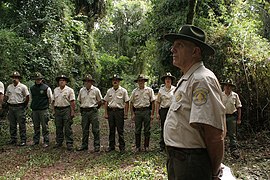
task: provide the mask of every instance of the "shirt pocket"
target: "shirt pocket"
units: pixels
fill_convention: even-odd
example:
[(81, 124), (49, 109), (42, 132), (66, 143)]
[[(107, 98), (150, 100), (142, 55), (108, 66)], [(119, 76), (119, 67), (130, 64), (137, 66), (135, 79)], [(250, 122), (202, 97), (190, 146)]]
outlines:
[(171, 104), (171, 107), (170, 107), (172, 111), (175, 111), (173, 112), (180, 110), (182, 106), (182, 103), (175, 103)]

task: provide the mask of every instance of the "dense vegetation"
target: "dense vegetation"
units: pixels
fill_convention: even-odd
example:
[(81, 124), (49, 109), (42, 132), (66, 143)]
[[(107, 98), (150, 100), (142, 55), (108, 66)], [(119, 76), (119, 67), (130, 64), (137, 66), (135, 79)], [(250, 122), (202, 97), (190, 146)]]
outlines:
[(125, 78), (123, 84), (130, 92), (134, 87), (133, 79), (140, 73), (146, 73), (150, 78), (150, 83), (156, 83), (161, 84), (160, 77), (165, 71), (170, 71), (178, 77), (182, 74), (176, 68), (172, 66), (169, 48), (170, 44), (164, 41), (163, 35), (169, 32), (177, 32), (181, 24), (192, 23), (205, 29), (208, 35), (208, 41), (216, 50), (216, 56), (204, 59), (205, 65), (213, 71), (221, 81), (228, 77), (232, 78), (237, 84), (235, 91), (239, 92), (243, 105), (243, 122), (240, 132), (247, 130), (253, 132), (270, 129), (270, 108), (269, 103), (270, 69), (270, 2), (265, 0), (232, 0), (228, 1), (220, 0), (181, 0), (177, 1), (163, 0), (129, 0), (125, 1), (101, 0), (27, 0), (23, 1), (17, 0), (0, 0), (0, 76), (5, 85), (10, 83), (9, 76), (13, 70), (17, 70), (23, 75), (25, 84), (31, 84), (31, 74), (37, 70), (46, 76), (47, 83), (54, 87), (55, 83), (54, 78), (58, 73), (65, 73), (72, 78), (71, 86), (77, 91), (82, 84), (80, 80), (85, 73), (91, 73), (97, 81), (97, 86), (101, 89), (103, 94), (110, 85), (108, 78), (114, 73), (118, 73)]

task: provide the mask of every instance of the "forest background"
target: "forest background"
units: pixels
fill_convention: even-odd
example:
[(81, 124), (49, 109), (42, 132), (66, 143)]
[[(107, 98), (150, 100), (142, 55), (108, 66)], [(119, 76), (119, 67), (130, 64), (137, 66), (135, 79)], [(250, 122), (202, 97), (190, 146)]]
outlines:
[[(96, 86), (101, 89), (103, 96), (111, 85), (109, 79), (113, 74), (117, 73), (124, 78), (122, 84), (130, 93), (137, 85), (132, 81), (141, 73), (147, 74), (150, 80), (148, 85), (155, 84), (161, 85), (160, 77), (168, 70), (179, 79), (182, 73), (172, 65), (172, 59), (170, 50), (171, 44), (163, 39), (164, 34), (178, 31), (182, 24), (194, 24), (205, 30), (208, 36), (207, 41), (216, 51), (216, 56), (204, 59), (205, 66), (212, 70), (221, 82), (227, 78), (232, 78), (236, 84), (235, 90), (240, 96), (242, 103), (242, 123), (238, 130), (238, 136), (246, 146), (246, 152), (252, 151), (254, 156), (250, 162), (245, 159), (240, 162), (235, 161), (229, 162), (230, 166), (237, 165), (242, 173), (246, 171), (253, 177), (270, 177), (269, 159), (270, 125), (270, 6), (269, 0), (131, 0), (0, 0), (0, 79), (6, 86), (11, 83), (9, 75), (15, 70), (20, 72), (23, 77), (22, 81), (29, 86), (33, 84), (31, 77), (35, 71), (39, 71), (46, 77), (46, 81), (52, 88), (56, 87), (55, 77), (63, 72), (71, 78), (70, 86), (74, 88), (76, 95), (82, 86), (82, 78), (86, 73), (90, 73), (96, 81)], [(55, 162), (59, 164), (67, 164), (71, 162), (64, 157), (78, 159), (78, 154), (73, 155), (52, 151), (48, 154), (38, 150), (28, 155), (30, 149), (16, 150), (12, 151), (8, 146), (1, 155), (1, 163), (7, 164), (1, 173), (10, 174), (3, 177), (30, 177), (39, 170), (33, 168), (29, 174), (28, 168), (35, 166), (41, 161), (41, 166), (52, 167), (41, 173), (48, 174), (55, 174)], [(146, 177), (159, 178), (156, 174), (158, 168), (162, 178), (166, 177), (164, 157), (151, 154), (139, 156), (131, 154), (119, 157), (118, 155), (104, 156), (97, 161), (96, 156), (79, 155), (79, 167), (83, 167), (87, 163), (97, 163), (109, 165), (112, 160), (117, 164), (122, 162), (128, 164), (129, 158), (135, 158), (134, 165), (138, 169), (125, 169), (126, 174), (111, 175), (110, 165), (107, 174), (110, 178), (128, 175), (134, 179)], [(247, 180), (247, 175), (242, 175), (238, 172), (237, 176)], [(67, 168), (64, 170), (60, 168), (65, 175), (71, 170)], [(249, 164), (251, 168), (241, 167), (242, 164)], [(158, 132), (153, 129), (155, 135), (158, 142)], [(79, 131), (79, 119), (76, 119), (77, 123), (77, 131)], [(94, 168), (93, 173), (99, 172), (100, 170)], [(26, 163), (21, 166), (15, 163)], [(263, 162), (261, 168), (258, 162)], [(40, 173), (35, 175), (40, 178)], [(54, 162), (49, 161), (50, 157)]]

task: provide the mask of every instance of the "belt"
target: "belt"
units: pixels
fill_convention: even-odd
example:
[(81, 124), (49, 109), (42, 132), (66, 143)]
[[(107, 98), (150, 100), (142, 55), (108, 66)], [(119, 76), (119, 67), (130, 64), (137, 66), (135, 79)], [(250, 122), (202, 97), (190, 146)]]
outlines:
[(160, 110), (169, 110), (169, 107), (165, 108), (160, 108)]
[(205, 148), (179, 148), (170, 146), (166, 146), (168, 152), (170, 155), (170, 150), (178, 152), (181, 152), (187, 154), (196, 154), (207, 153), (207, 149)]
[(143, 107), (141, 108), (134, 108), (136, 112), (137, 111), (143, 111), (150, 110), (149, 107)]
[(121, 111), (125, 109), (122, 108), (118, 108), (108, 107), (108, 111)]
[(80, 111), (83, 112), (89, 112), (93, 110), (96, 110), (98, 108), (96, 107), (88, 107), (86, 108), (80, 107)]
[(68, 108), (70, 108), (70, 106), (59, 107), (55, 106), (54, 108), (58, 110), (62, 110)]
[(229, 117), (235, 117), (237, 115), (234, 113), (232, 114), (226, 114), (227, 119)]
[(26, 105), (24, 103), (21, 103), (17, 104), (7, 104), (11, 107), (20, 107)]

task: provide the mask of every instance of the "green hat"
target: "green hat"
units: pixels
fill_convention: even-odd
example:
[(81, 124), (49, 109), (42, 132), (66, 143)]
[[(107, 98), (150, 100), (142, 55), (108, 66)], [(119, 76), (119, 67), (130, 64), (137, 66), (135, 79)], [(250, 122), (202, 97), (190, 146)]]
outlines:
[(117, 74), (114, 74), (110, 79), (110, 80), (117, 79), (120, 81), (122, 81), (124, 79), (122, 78)]
[(39, 72), (35, 72), (33, 78), (33, 80), (44, 79), (44, 76)]
[(11, 78), (15, 77), (22, 78), (19, 72), (15, 71), (10, 75)]
[(83, 81), (91, 81), (95, 82), (95, 81), (90, 74), (86, 74), (84, 78), (83, 77)]
[(146, 83), (148, 80), (148, 78), (143, 74), (139, 74), (141, 75), (138, 75), (137, 79), (136, 79), (133, 81), (137, 83), (138, 80), (145, 80)]
[(63, 74), (59, 75), (59, 76), (55, 78), (58, 83), (60, 79), (64, 79), (68, 82), (70, 82), (70, 80), (66, 75)]
[(226, 85), (230, 85), (235, 87), (236, 86), (233, 81), (232, 79), (227, 79), (223, 82), (221, 82), (221, 84)]
[(170, 77), (173, 82), (176, 78), (177, 77), (173, 76), (170, 72), (166, 72), (168, 73), (164, 73), (166, 74), (162, 76), (161, 78), (162, 82), (163, 80), (164, 82), (166, 77)]
[(180, 29), (178, 33), (170, 33), (165, 35), (164, 38), (169, 41), (173, 43), (176, 40), (181, 39), (193, 42), (194, 43), (199, 46), (202, 50), (203, 54), (207, 55), (211, 55), (215, 54), (215, 50), (210, 46), (207, 44), (206, 43), (206, 36), (205, 32), (201, 29), (195, 26), (191, 25), (183, 25)]

